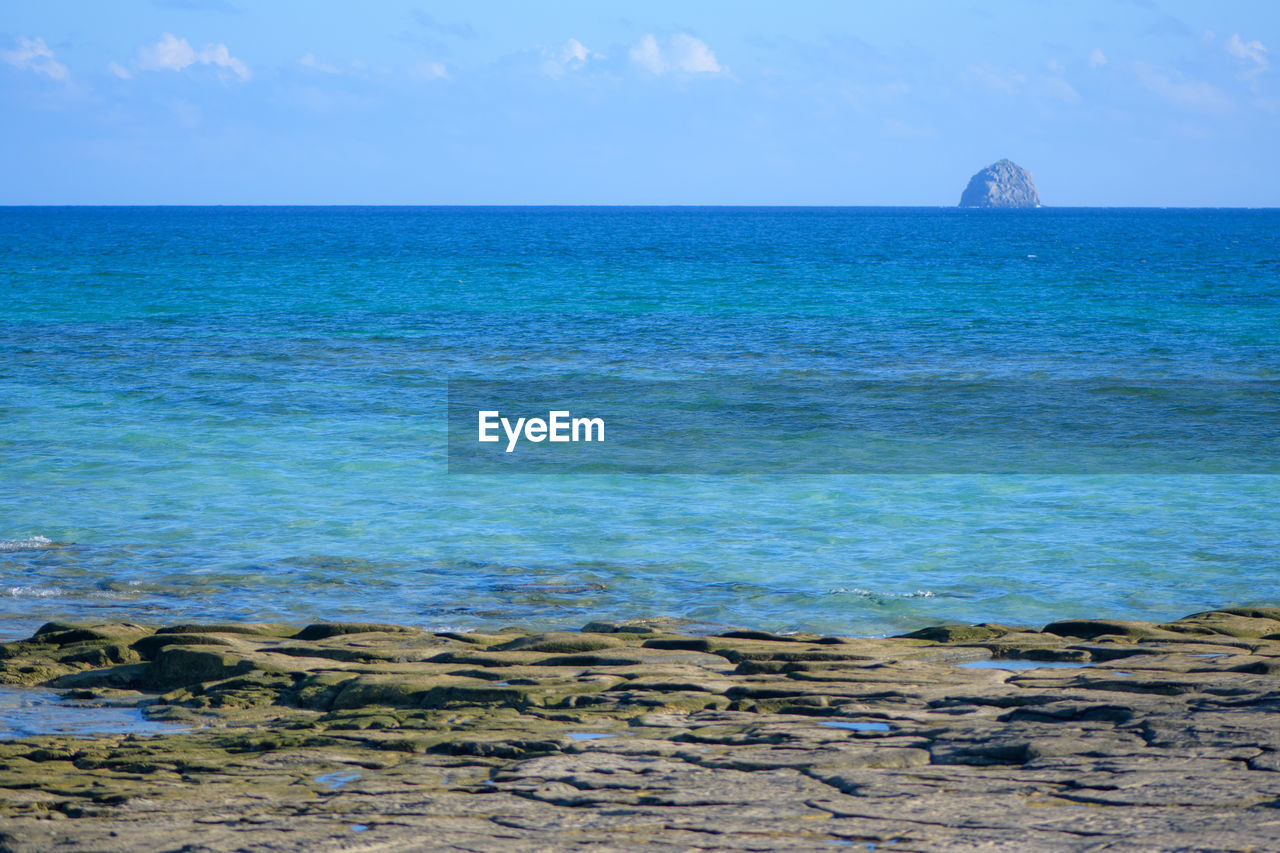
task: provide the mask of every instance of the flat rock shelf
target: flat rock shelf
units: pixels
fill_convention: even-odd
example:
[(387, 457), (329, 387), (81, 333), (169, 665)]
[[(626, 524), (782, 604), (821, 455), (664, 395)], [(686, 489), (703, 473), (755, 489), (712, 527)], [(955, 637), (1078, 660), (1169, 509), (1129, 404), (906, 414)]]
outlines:
[[(186, 726), (180, 734), (36, 735), (0, 743), (0, 851), (626, 850), (630, 851), (875, 849), (882, 851), (987, 850), (1029, 851), (1280, 850), (1280, 609), (1242, 608), (1196, 614), (1167, 624), (1080, 619), (1033, 629), (994, 625), (939, 625), (896, 638), (861, 639), (732, 631), (715, 636), (681, 635), (673, 622), (592, 623), (580, 632), (431, 633), (393, 625), (325, 623), (302, 628), (266, 624), (143, 625), (50, 623), (27, 640), (0, 645), (0, 683), (52, 686), (74, 699), (136, 705), (151, 719)], [(979, 661), (1018, 661), (1018, 668), (962, 666)]]

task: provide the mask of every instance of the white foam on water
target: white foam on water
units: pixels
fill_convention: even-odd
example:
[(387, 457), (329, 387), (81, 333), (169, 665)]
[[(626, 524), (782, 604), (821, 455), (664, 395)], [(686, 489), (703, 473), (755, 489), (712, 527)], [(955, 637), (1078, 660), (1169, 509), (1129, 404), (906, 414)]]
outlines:
[(936, 597), (935, 593), (929, 590), (921, 589), (904, 593), (880, 592), (858, 587), (849, 588), (839, 587), (827, 590), (827, 595), (838, 595), (845, 594), (854, 595), (864, 598), (899, 599), (928, 599)]
[(118, 592), (97, 590), (91, 591), (77, 591), (58, 586), (18, 585), (19, 586), (0, 587), (0, 597), (39, 599), (56, 598), (80, 595), (89, 599), (110, 600), (114, 601), (130, 598), (128, 594)]
[(5, 596), (17, 598), (48, 598), (59, 597), (67, 595), (67, 590), (61, 587), (19, 586), (5, 588)]
[(57, 547), (61, 547), (61, 543), (56, 543), (44, 536), (37, 535), (24, 539), (0, 539), (0, 552), (9, 551), (39, 549), (47, 549)]

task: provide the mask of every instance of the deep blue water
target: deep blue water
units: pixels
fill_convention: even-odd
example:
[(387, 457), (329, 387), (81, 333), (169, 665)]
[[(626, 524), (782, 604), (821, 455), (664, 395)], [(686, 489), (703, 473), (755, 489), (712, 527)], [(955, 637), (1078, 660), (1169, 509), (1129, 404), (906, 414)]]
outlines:
[(0, 632), (14, 637), (51, 618), (377, 620), (440, 627), (523, 624), (576, 627), (591, 618), (658, 615), (762, 628), (881, 633), (947, 620), (1037, 623), (1080, 614), (1163, 619), (1226, 604), (1280, 604), (1280, 483), (1275, 475), (1171, 472), (970, 474), (486, 475), (447, 473), (444, 393), (449, 379), (703, 381), (724, 377), (985, 383), (1186, 382), (1213, 388), (1280, 381), (1280, 211), (634, 208), (0, 208)]

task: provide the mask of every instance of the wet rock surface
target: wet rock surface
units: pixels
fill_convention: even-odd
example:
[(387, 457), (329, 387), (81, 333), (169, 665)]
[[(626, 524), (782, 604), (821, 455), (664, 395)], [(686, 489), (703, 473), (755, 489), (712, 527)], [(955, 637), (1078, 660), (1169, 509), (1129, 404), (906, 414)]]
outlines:
[(593, 623), (581, 632), (430, 633), (389, 625), (327, 623), (300, 629), (276, 625), (47, 625), (28, 640), (0, 645), (0, 683), (51, 686), (80, 700), (141, 707), (150, 718), (184, 724), (186, 731), (158, 735), (38, 736), (0, 743), (0, 851), (233, 850), (812, 850), (816, 849), (939, 850), (1280, 850), (1280, 611), (1245, 607), (1157, 624), (1088, 619), (1054, 623), (1042, 631), (998, 625), (936, 627), (896, 639), (860, 639), (734, 631), (718, 636), (683, 636), (661, 623)]

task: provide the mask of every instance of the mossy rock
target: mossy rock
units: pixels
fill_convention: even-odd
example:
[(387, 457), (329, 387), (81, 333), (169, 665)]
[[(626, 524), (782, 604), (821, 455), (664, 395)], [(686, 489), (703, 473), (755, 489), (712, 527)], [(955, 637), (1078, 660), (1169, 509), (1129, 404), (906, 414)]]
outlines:
[(150, 632), (146, 627), (132, 623), (79, 624), (52, 622), (41, 627), (27, 642), (40, 644), (64, 646), (89, 642), (122, 642), (129, 643)]
[(507, 652), (503, 653), (477, 649), (461, 651), (445, 652), (430, 658), (428, 662), (435, 664), (455, 664), (493, 668), (518, 667), (544, 665), (550, 659), (547, 655), (531, 652)]
[(246, 675), (229, 678), (222, 681), (201, 684), (201, 688), (204, 693), (209, 694), (227, 691), (253, 691), (266, 692), (276, 695), (293, 689), (294, 679), (287, 674), (256, 670)]
[(392, 715), (384, 714), (360, 714), (360, 715), (341, 718), (330, 721), (325, 721), (325, 727), (334, 731), (349, 730), (357, 731), (398, 729), (402, 726), (400, 720)]
[(720, 647), (713, 649), (713, 653), (735, 664), (747, 660), (762, 660), (788, 662), (839, 661), (864, 661), (870, 659), (867, 655), (852, 651), (845, 652), (833, 650), (831, 646), (816, 648), (790, 648), (771, 645), (765, 648), (744, 646), (726, 648)]
[(623, 641), (607, 635), (560, 632), (553, 632), (524, 636), (493, 647), (494, 652), (519, 651), (561, 654), (588, 652), (623, 646)]
[(1275, 632), (1278, 626), (1276, 620), (1266, 617), (1259, 617), (1224, 611), (1207, 611), (1157, 626), (1162, 629), (1183, 634), (1216, 635), (1240, 638), (1260, 638)]
[(427, 692), (440, 684), (437, 678), (413, 676), (376, 675), (360, 675), (344, 682), (333, 700), (331, 707), (336, 710), (347, 709), (357, 709), (373, 706), (415, 708), (419, 706)]
[(1280, 608), (1266, 607), (1240, 607), (1236, 608), (1229, 608), (1219, 611), (1212, 611), (1260, 619), (1268, 619), (1276, 621), (1280, 621)]
[(292, 637), (299, 632), (295, 626), (272, 623), (212, 623), (206, 624), (188, 623), (162, 627), (156, 630), (155, 634), (237, 634), (272, 637)]
[(1262, 675), (1276, 676), (1280, 676), (1280, 660), (1272, 659), (1267, 659), (1245, 664), (1233, 668), (1232, 671), (1237, 672)]
[(258, 670), (269, 671), (273, 668), (238, 654), (203, 650), (203, 648), (178, 645), (166, 647), (160, 650), (144, 674), (143, 681), (146, 686), (158, 689), (171, 689), (209, 681), (219, 681)]
[(415, 634), (422, 633), (419, 629), (404, 626), (376, 623), (338, 623), (317, 623), (309, 625), (292, 636), (292, 639), (311, 641), (349, 634), (373, 633)]
[(335, 672), (320, 672), (308, 676), (295, 686), (289, 697), (291, 702), (301, 708), (328, 710), (332, 708), (337, 697), (348, 683), (356, 679), (354, 674)]
[(550, 739), (477, 739), (473, 740), (455, 740), (439, 743), (431, 747), (428, 752), (488, 758), (516, 759), (534, 755), (558, 752), (563, 747), (559, 741)]
[(62, 647), (58, 660), (62, 663), (82, 663), (94, 667), (103, 667), (118, 664), (136, 662), (140, 660), (140, 655), (127, 644), (116, 642), (87, 642)]
[(716, 634), (719, 638), (756, 640), (769, 642), (792, 643), (798, 642), (811, 643), (818, 642), (824, 639), (818, 634), (779, 634), (771, 632), (754, 630), (732, 630)]
[(436, 632), (434, 636), (444, 639), (454, 640), (472, 645), (484, 647), (510, 641), (512, 634), (492, 634), (472, 632), (462, 632), (447, 631), (443, 632)]
[(633, 623), (618, 623), (603, 621), (592, 621), (583, 626), (580, 630), (584, 633), (648, 635), (658, 633), (658, 629), (650, 625)]
[(972, 642), (991, 639), (1013, 633), (1020, 629), (992, 624), (965, 625), (961, 624), (946, 624), (928, 627), (898, 636), (902, 639), (916, 639), (942, 643)]
[(75, 623), (51, 621), (44, 624), (36, 630), (31, 639), (38, 638), (45, 635), (78, 629), (84, 626)]
[[(1052, 662), (1070, 662), (1083, 663), (1092, 661), (1092, 654), (1086, 649), (1046, 647), (1041, 646), (1013, 650), (999, 649), (1002, 657), (1011, 657), (1021, 660)], [(1010, 651), (1014, 652), (1011, 654), (1005, 654)]]
[(1091, 640), (1106, 636), (1135, 640), (1142, 639), (1167, 638), (1171, 633), (1149, 622), (1080, 619), (1058, 621), (1045, 626), (1043, 632), (1063, 636)]
[(131, 644), (131, 648), (147, 660), (152, 660), (161, 649), (171, 646), (211, 646), (234, 647), (234, 643), (226, 638), (213, 635), (190, 633), (171, 633), (147, 635)]
[(715, 644), (711, 638), (703, 637), (692, 637), (677, 635), (671, 635), (647, 639), (641, 644), (644, 649), (691, 651), (706, 653), (714, 653)]
[(269, 650), (275, 654), (299, 658), (327, 659), (342, 662), (393, 662), (405, 660), (408, 656), (393, 649), (389, 652), (381, 652), (365, 648), (326, 647), (314, 645), (307, 646), (275, 646)]
[(520, 709), (527, 707), (531, 704), (544, 701), (541, 686), (532, 686), (516, 685), (504, 686), (483, 683), (479, 684), (461, 684), (441, 685), (431, 688), (423, 697), (418, 707), (426, 709), (442, 709), (477, 706), (497, 706)]
[(613, 652), (593, 653), (581, 653), (546, 657), (533, 663), (537, 666), (554, 667), (575, 667), (588, 668), (611, 667), (626, 667), (643, 665), (645, 661), (644, 655), (628, 654), (624, 648)]
[(146, 672), (151, 668), (149, 663), (134, 663), (69, 673), (60, 673), (48, 682), (48, 686), (66, 689), (117, 688), (131, 689), (139, 687), (143, 684)]

